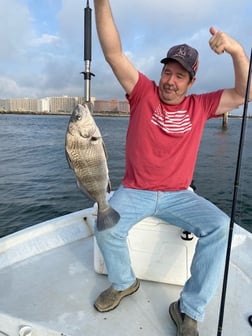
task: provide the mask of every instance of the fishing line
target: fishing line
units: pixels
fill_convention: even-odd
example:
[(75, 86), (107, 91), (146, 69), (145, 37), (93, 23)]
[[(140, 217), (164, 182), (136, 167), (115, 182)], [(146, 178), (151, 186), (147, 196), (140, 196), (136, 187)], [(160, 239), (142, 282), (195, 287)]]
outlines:
[(222, 331), (224, 314), (226, 294), (228, 276), (231, 250), (234, 222), (236, 212), (237, 198), (239, 185), (241, 166), (242, 156), (245, 137), (245, 133), (247, 117), (247, 111), (249, 99), (250, 84), (251, 80), (252, 56), (252, 48), (250, 58), (248, 76), (246, 90), (244, 105), (242, 120), (241, 128), (239, 145), (237, 162), (236, 169), (234, 184), (233, 193), (233, 197), (231, 213), (230, 222), (228, 241), (226, 256), (224, 275), (222, 293), (220, 307), (219, 319), (218, 326), (217, 336), (222, 336)]

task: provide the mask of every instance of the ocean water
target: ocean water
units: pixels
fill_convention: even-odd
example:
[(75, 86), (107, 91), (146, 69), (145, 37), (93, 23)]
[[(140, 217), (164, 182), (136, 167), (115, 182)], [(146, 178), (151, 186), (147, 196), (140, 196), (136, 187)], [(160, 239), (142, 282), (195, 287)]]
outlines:
[[(77, 189), (75, 179), (72, 171), (68, 166), (65, 156), (65, 134), (69, 118), (68, 116), (1, 115), (0, 118), (0, 237), (46, 220), (88, 207), (94, 203)], [(204, 134), (201, 145), (194, 177), (194, 181), (198, 193), (209, 199), (223, 210), (230, 215), (231, 213), (236, 165), (241, 123), (241, 119), (229, 119), (228, 129), (223, 131), (221, 127), (221, 118), (208, 121)], [(124, 172), (124, 155), (125, 137), (129, 118), (97, 117), (95, 119), (103, 135), (108, 154), (108, 162), (113, 190), (119, 186)], [(244, 146), (235, 222), (252, 232), (252, 138), (252, 119), (248, 119)]]

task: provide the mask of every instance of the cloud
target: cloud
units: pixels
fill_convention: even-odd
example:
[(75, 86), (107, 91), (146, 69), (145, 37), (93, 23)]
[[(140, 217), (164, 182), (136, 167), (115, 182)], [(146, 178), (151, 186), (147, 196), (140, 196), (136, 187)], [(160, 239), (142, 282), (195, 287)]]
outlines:
[(13, 93), (13, 97), (16, 97), (15, 94), (19, 89), (17, 84), (14, 80), (10, 79), (7, 77), (1, 76), (0, 79), (0, 91), (4, 97), (5, 94), (8, 94)]
[(22, 5), (19, 1), (15, 0), (0, 0), (1, 17), (0, 24), (0, 46), (1, 44), (0, 59), (2, 61), (11, 60), (19, 56), (22, 51), (26, 46), (28, 42), (33, 36), (32, 23), (32, 19), (29, 13), (28, 8)]
[(39, 46), (49, 44), (54, 44), (60, 41), (60, 38), (58, 36), (47, 34), (42, 34), (41, 36), (33, 39), (32, 38), (31, 45), (35, 46)]
[[(1, 17), (0, 26), (0, 41), (1, 45), (0, 60), (0, 98), (17, 97), (17, 96), (44, 97), (52, 95), (83, 95), (84, 87), (83, 76), (79, 73), (84, 70), (83, 53), (83, 39), (84, 25), (83, 21), (85, 1), (81, 0), (30, 0), (0, 0)], [(225, 31), (241, 42), (248, 54), (250, 54), (252, 25), (251, 17), (252, 9), (252, 0), (242, 0), (238, 2), (207, 0), (200, 4), (197, 0), (178, 0), (170, 4), (163, 0), (158, 0), (151, 2), (140, 0), (131, 3), (123, 1), (111, 0), (114, 17), (120, 33), (124, 50), (136, 67), (158, 82), (161, 69), (160, 59), (163, 58), (170, 46), (184, 42), (192, 45), (198, 49), (200, 54), (200, 65), (196, 83), (192, 88), (197, 92), (203, 92), (233, 85), (233, 67), (231, 57), (226, 54), (218, 56), (209, 48), (208, 41), (210, 37), (209, 28), (212, 24), (220, 29)], [(104, 59), (96, 34), (96, 30), (93, 16), (92, 62), (91, 71), (97, 75), (91, 79), (91, 94), (101, 99), (117, 98), (124, 99), (124, 93)], [(93, 6), (92, 0), (89, 6)]]

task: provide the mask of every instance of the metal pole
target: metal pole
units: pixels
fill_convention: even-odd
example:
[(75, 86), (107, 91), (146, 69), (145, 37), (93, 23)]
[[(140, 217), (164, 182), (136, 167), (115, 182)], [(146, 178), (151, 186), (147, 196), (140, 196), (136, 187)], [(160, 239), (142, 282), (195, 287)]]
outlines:
[(92, 10), (89, 6), (89, 0), (87, 0), (86, 8), (84, 10), (84, 57), (85, 69), (82, 73), (84, 76), (85, 87), (84, 92), (84, 96), (85, 102), (90, 103), (90, 92), (91, 76), (95, 76), (94, 75), (91, 71), (92, 49)]
[(224, 275), (222, 292), (220, 308), (218, 327), (217, 336), (221, 336), (222, 332), (224, 313), (226, 294), (227, 285), (229, 268), (231, 249), (233, 232), (234, 224), (236, 209), (238, 189), (239, 185), (242, 156), (245, 134), (247, 115), (247, 111), (249, 99), (250, 84), (251, 80), (252, 56), (252, 48), (251, 51), (249, 69), (247, 83), (245, 98), (243, 113), (239, 145), (238, 154), (235, 177), (233, 195), (232, 208), (230, 220), (230, 224), (228, 241), (226, 257)]

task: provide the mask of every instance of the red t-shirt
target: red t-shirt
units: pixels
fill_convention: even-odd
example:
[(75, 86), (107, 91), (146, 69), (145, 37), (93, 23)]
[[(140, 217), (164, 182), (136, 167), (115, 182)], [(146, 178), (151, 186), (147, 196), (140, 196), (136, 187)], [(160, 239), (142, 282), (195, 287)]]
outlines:
[(139, 72), (139, 79), (130, 96), (126, 96), (130, 104), (130, 118), (126, 141), (126, 169), (123, 181), (123, 185), (128, 188), (157, 191), (170, 191), (187, 189), (192, 181), (193, 174), (200, 142), (206, 120), (215, 117), (215, 113), (219, 103), (223, 90), (204, 94), (197, 95), (193, 94), (188, 96), (178, 105), (169, 105), (164, 103), (160, 100), (157, 85)]

